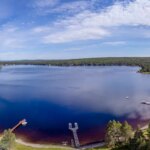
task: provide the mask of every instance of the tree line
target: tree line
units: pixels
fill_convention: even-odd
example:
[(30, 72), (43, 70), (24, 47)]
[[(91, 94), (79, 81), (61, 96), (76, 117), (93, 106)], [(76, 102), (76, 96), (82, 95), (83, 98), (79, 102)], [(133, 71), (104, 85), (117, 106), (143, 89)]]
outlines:
[(113, 65), (121, 66), (125, 65), (126, 66), (140, 66), (141, 68), (140, 72), (150, 73), (150, 57), (108, 57), (106, 58), (91, 58), (77, 59), (59, 60), (30, 60), (12, 61), (0, 61), (0, 65), (44, 65), (61, 66), (106, 66), (115, 66)]

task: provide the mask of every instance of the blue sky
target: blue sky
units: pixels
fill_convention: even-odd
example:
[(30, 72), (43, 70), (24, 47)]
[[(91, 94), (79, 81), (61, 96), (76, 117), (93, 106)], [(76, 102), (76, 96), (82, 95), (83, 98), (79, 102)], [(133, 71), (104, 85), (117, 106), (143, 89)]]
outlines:
[(150, 0), (0, 0), (0, 44), (0, 60), (29, 59), (63, 59), (74, 58), (95, 57), (140, 56), (150, 56)]

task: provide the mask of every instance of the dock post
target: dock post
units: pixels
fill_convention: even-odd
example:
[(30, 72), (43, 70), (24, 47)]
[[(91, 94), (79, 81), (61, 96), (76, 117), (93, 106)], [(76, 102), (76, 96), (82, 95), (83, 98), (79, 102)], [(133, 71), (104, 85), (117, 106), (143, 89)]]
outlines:
[(69, 123), (69, 130), (71, 130), (73, 134), (75, 147), (78, 148), (80, 147), (80, 144), (78, 136), (77, 131), (79, 128), (77, 123), (74, 123), (74, 127), (73, 128), (72, 123)]

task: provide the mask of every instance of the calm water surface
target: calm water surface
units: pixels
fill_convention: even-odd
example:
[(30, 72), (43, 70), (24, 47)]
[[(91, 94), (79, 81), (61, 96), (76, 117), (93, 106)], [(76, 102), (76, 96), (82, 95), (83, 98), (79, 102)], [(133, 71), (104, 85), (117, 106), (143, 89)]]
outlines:
[[(9, 66), (1, 68), (0, 72), (0, 130), (11, 127), (17, 123), (20, 119), (25, 118), (28, 120), (28, 126), (20, 128), (16, 130), (17, 135), (29, 141), (40, 142), (60, 143), (63, 141), (70, 141), (71, 133), (68, 129), (68, 122), (78, 122), (79, 126), (79, 137), (82, 143), (96, 141), (102, 139), (104, 134), (106, 124), (110, 119), (114, 119), (122, 121), (127, 120), (135, 126), (139, 123), (142, 123), (150, 118), (150, 106), (142, 105), (140, 104), (142, 100), (150, 101), (150, 75), (146, 75), (137, 73), (139, 67), (59, 67), (37, 66)], [(129, 99), (125, 99), (128, 95)]]

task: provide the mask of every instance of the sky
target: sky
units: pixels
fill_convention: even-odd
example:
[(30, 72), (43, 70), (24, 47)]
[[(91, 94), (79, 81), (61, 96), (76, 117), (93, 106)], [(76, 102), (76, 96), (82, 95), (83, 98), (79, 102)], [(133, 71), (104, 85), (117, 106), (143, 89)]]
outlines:
[(150, 0), (0, 0), (0, 60), (10, 60), (33, 59), (62, 59), (96, 57), (113, 57), (150, 56)]

